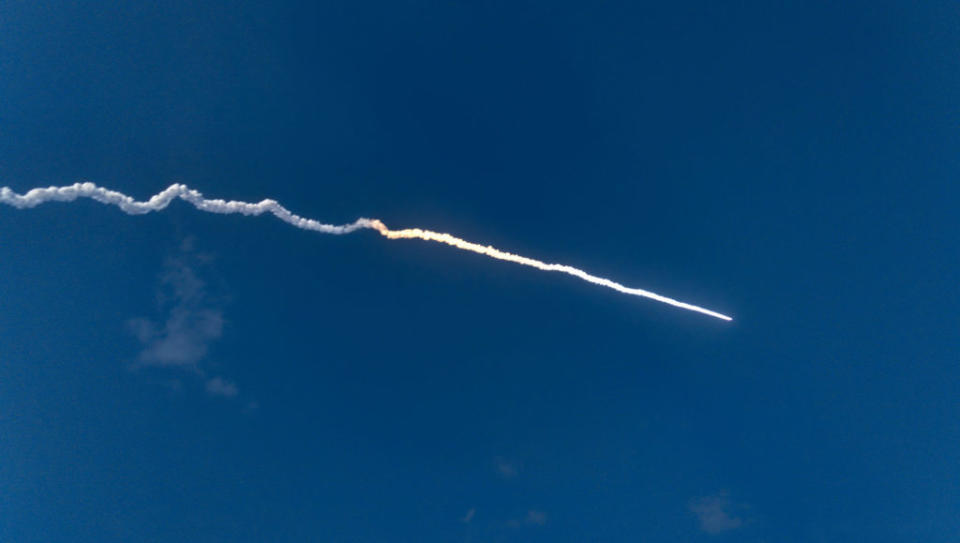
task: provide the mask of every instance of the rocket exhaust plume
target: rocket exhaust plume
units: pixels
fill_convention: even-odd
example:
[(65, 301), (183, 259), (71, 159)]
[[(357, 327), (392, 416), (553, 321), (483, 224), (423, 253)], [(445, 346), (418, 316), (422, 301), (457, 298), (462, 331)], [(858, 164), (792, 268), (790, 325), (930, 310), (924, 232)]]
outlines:
[(114, 205), (129, 215), (136, 215), (163, 210), (176, 198), (180, 198), (202, 211), (225, 214), (259, 215), (269, 212), (281, 220), (298, 228), (336, 235), (346, 234), (362, 229), (371, 229), (388, 239), (418, 239), (441, 243), (496, 259), (515, 263), (545, 271), (555, 271), (564, 273), (594, 284), (606, 287), (622, 293), (651, 299), (679, 308), (696, 312), (730, 322), (732, 317), (701, 307), (638, 288), (630, 288), (608, 279), (592, 275), (572, 266), (544, 262), (464, 240), (451, 235), (417, 228), (390, 230), (381, 220), (360, 218), (352, 223), (341, 225), (330, 225), (296, 215), (273, 200), (268, 199), (255, 203), (204, 198), (201, 193), (182, 184), (174, 184), (145, 201), (138, 201), (122, 193), (99, 187), (92, 183), (87, 182), (59, 187), (35, 188), (23, 194), (17, 194), (7, 187), (0, 188), (0, 202), (10, 205), (19, 209), (31, 208), (49, 201), (69, 202), (81, 198), (89, 198), (105, 204)]

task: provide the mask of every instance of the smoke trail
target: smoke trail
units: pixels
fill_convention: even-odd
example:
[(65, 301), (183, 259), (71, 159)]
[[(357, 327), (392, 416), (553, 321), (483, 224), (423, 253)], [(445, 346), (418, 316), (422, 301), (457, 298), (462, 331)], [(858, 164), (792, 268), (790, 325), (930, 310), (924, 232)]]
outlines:
[(732, 317), (701, 307), (638, 288), (631, 288), (605, 278), (594, 276), (572, 266), (548, 263), (463, 240), (449, 234), (415, 228), (398, 230), (391, 230), (379, 220), (362, 218), (346, 225), (329, 225), (294, 214), (275, 201), (268, 199), (255, 203), (204, 198), (201, 193), (182, 184), (175, 184), (145, 201), (138, 201), (122, 193), (106, 189), (88, 182), (59, 187), (35, 188), (22, 195), (14, 192), (7, 187), (0, 188), (0, 202), (10, 205), (19, 209), (31, 208), (49, 201), (69, 202), (81, 198), (88, 198), (107, 204), (116, 206), (126, 213), (135, 215), (164, 210), (176, 197), (185, 200), (200, 210), (213, 213), (230, 214), (237, 213), (250, 216), (271, 213), (281, 220), (298, 228), (336, 235), (347, 234), (360, 229), (372, 229), (388, 239), (417, 239), (442, 243), (464, 250), (542, 270), (561, 272), (622, 293), (651, 299), (676, 307), (700, 313), (731, 322)]

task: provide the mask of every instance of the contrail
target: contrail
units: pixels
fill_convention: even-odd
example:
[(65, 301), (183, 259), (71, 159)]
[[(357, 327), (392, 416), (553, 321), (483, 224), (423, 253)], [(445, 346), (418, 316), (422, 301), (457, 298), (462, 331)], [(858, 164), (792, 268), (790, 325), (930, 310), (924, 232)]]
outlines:
[(608, 279), (592, 275), (572, 266), (544, 262), (464, 240), (449, 234), (415, 228), (398, 230), (391, 230), (378, 219), (359, 218), (352, 223), (341, 225), (329, 225), (294, 214), (272, 199), (266, 199), (257, 203), (204, 198), (201, 193), (182, 184), (174, 184), (146, 201), (137, 201), (123, 193), (99, 187), (92, 183), (86, 182), (60, 187), (34, 188), (23, 194), (18, 194), (7, 187), (0, 188), (0, 202), (10, 205), (19, 209), (31, 208), (49, 201), (69, 202), (81, 198), (88, 198), (118, 207), (127, 214), (137, 215), (165, 209), (174, 199), (179, 198), (206, 212), (226, 214), (260, 215), (269, 212), (281, 220), (298, 228), (336, 235), (346, 234), (362, 229), (372, 229), (388, 239), (417, 239), (442, 243), (464, 250), (546, 271), (555, 271), (574, 276), (588, 282), (626, 294), (648, 298), (676, 307), (704, 314), (730, 322), (732, 317), (701, 307), (638, 288), (630, 288)]

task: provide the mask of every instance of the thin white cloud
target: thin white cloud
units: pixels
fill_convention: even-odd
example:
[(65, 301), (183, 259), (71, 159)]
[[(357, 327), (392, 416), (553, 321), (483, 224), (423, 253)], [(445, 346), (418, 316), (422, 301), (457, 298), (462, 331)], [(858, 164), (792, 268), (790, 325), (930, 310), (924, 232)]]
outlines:
[(204, 379), (203, 385), (207, 393), (215, 397), (232, 398), (239, 394), (236, 384), (219, 376), (208, 378), (203, 364), (212, 346), (223, 334), (224, 322), (223, 311), (219, 303), (220, 297), (213, 294), (206, 281), (201, 278), (201, 273), (211, 258), (194, 250), (192, 238), (187, 238), (181, 245), (175, 256), (168, 258), (160, 277), (157, 293), (159, 316), (154, 319), (140, 317), (128, 320), (127, 327), (141, 344), (141, 349), (135, 358), (134, 368), (158, 368), (185, 371)]
[(495, 460), (495, 468), (497, 473), (504, 478), (512, 478), (517, 476), (521, 467), (519, 462), (501, 457), (497, 457)]
[(215, 377), (206, 381), (206, 392), (212, 396), (227, 398), (232, 398), (238, 396), (238, 390), (235, 384), (220, 377)]
[(743, 520), (733, 512), (734, 507), (726, 493), (721, 493), (714, 495), (700, 498), (690, 501), (689, 508), (696, 516), (701, 530), (709, 534), (718, 534), (737, 529), (743, 525)]
[(138, 318), (128, 320), (128, 327), (143, 346), (137, 358), (138, 366), (168, 366), (195, 367), (207, 355), (210, 344), (221, 337), (224, 323), (222, 310), (214, 305), (204, 283), (197, 274), (193, 266), (199, 258), (192, 252), (192, 242), (188, 240), (183, 244), (179, 255), (169, 259), (161, 276), (158, 297), (164, 316), (157, 320)]
[(526, 515), (520, 519), (514, 519), (507, 522), (507, 525), (514, 528), (525, 526), (544, 526), (547, 522), (548, 518), (546, 512), (531, 509), (527, 511)]
[(207, 355), (210, 343), (221, 337), (223, 325), (223, 316), (219, 310), (176, 307), (171, 310), (163, 325), (143, 318), (132, 319), (129, 323), (129, 327), (144, 347), (137, 359), (140, 366), (194, 366)]
[(474, 517), (476, 513), (476, 509), (471, 507), (461, 519), (462, 523), (470, 523)]
[(547, 516), (544, 512), (535, 510), (529, 510), (525, 519), (525, 524), (531, 525), (542, 526), (546, 524), (547, 520)]

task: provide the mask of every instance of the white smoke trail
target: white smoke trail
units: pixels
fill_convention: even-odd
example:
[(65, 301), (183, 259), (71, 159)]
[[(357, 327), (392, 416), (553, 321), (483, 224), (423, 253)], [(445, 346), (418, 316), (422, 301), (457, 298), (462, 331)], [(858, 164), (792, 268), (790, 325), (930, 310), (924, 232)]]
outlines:
[(330, 225), (296, 215), (273, 200), (268, 199), (255, 203), (204, 198), (201, 193), (182, 184), (175, 184), (145, 201), (138, 201), (122, 193), (106, 189), (88, 182), (59, 187), (35, 188), (22, 195), (14, 192), (7, 187), (0, 188), (0, 202), (20, 209), (31, 208), (49, 201), (69, 202), (81, 198), (89, 198), (103, 203), (117, 206), (126, 213), (135, 215), (164, 210), (176, 197), (185, 200), (200, 210), (214, 213), (229, 214), (258, 215), (269, 212), (285, 222), (302, 229), (337, 235), (350, 233), (360, 229), (372, 229), (389, 239), (417, 239), (442, 243), (464, 250), (546, 271), (558, 271), (619, 292), (651, 299), (680, 308), (700, 313), (731, 322), (732, 317), (701, 307), (638, 288), (631, 288), (605, 278), (595, 276), (568, 265), (547, 263), (463, 240), (449, 234), (419, 229), (390, 230), (380, 220), (363, 218), (344, 225)]

